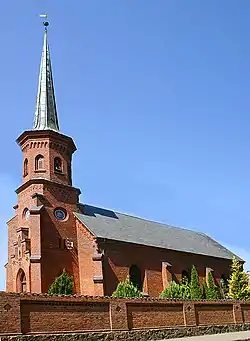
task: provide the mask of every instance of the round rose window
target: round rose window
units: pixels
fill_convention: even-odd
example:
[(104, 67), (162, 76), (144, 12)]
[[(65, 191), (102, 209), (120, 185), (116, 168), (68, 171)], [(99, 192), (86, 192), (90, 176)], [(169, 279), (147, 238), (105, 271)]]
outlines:
[(64, 220), (66, 217), (66, 211), (63, 209), (55, 209), (54, 214), (57, 220)]

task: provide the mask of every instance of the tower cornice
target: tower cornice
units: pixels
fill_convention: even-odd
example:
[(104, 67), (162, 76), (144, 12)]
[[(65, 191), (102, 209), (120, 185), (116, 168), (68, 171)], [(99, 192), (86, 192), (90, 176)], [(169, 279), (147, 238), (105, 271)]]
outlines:
[(28, 130), (26, 131), (25, 131), (16, 139), (16, 143), (22, 148), (25, 143), (26, 142), (31, 139), (36, 139), (50, 138), (55, 140), (60, 143), (67, 144), (67, 145), (70, 150), (72, 154), (77, 150), (76, 146), (72, 138), (68, 136), (52, 130)]
[(24, 183), (20, 186), (17, 188), (15, 192), (18, 194), (25, 189), (31, 185), (36, 184), (42, 184), (51, 186), (55, 186), (59, 187), (63, 189), (67, 189), (69, 191), (76, 191), (79, 196), (81, 193), (80, 189), (72, 186), (49, 180), (41, 178), (34, 178), (36, 179), (31, 179)]

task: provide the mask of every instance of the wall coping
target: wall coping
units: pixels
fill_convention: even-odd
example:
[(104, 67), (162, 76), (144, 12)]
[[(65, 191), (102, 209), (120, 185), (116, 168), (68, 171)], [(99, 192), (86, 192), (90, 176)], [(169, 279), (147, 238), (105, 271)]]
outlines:
[(44, 294), (46, 293), (11, 293), (3, 291), (0, 291), (0, 296), (9, 296), (20, 297), (21, 301), (30, 300), (38, 300), (59, 301), (57, 300), (64, 301), (93, 301), (98, 302), (100, 301), (105, 302), (119, 301), (133, 303), (170, 303), (189, 304), (193, 303), (197, 305), (198, 304), (214, 304), (218, 303), (223, 304), (237, 304), (250, 305), (250, 300), (236, 300), (232, 299), (210, 300), (195, 300), (171, 299), (167, 299), (155, 297), (131, 298), (118, 298), (107, 296), (99, 296), (77, 295), (69, 295), (71, 296)]

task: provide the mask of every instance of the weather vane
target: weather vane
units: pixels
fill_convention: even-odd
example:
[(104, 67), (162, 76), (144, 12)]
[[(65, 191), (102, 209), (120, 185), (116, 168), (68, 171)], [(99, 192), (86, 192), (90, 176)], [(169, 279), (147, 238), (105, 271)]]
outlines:
[(45, 31), (49, 25), (49, 23), (46, 19), (48, 18), (48, 15), (46, 14), (40, 14), (40, 16), (39, 14), (40, 18), (44, 18), (45, 20), (43, 22), (44, 27), (45, 25)]

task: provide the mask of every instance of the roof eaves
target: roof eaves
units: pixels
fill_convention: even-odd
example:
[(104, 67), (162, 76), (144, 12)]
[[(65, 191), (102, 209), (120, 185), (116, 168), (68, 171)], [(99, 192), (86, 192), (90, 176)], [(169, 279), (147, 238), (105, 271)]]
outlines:
[(219, 256), (215, 256), (204, 253), (198, 252), (192, 251), (194, 252), (177, 249), (171, 248), (165, 248), (162, 246), (150, 245), (148, 244), (138, 243), (134, 241), (127, 241), (115, 238), (96, 235), (96, 238), (100, 240), (103, 240), (108, 241), (108, 240), (116, 242), (126, 243), (138, 245), (142, 245), (148, 247), (152, 247), (154, 248), (167, 250), (179, 252), (186, 254), (186, 253), (190, 254), (197, 255), (219, 259), (231, 260), (233, 257), (234, 255), (239, 261), (246, 262), (236, 255), (235, 255), (230, 252), (232, 254), (232, 258), (228, 257)]

